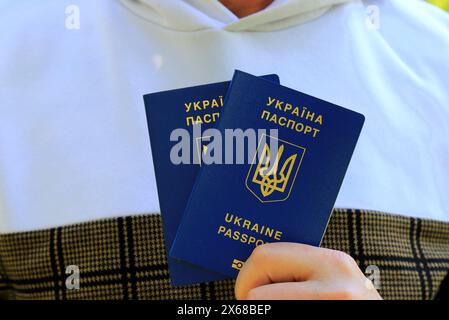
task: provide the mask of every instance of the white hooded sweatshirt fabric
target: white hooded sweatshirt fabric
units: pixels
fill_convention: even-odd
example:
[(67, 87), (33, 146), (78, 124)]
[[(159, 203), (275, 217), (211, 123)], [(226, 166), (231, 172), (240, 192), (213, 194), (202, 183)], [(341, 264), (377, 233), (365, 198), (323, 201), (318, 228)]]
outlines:
[(351, 1), (347, 0), (276, 0), (261, 12), (239, 19), (219, 2), (212, 0), (87, 0), (28, 1), (3, 0), (0, 6), (0, 233), (34, 230), (109, 217), (159, 212), (159, 207), (142, 95), (152, 92), (220, 81), (229, 80), (235, 68), (258, 75), (277, 73), (284, 85), (364, 114), (366, 122), (336, 203), (337, 207), (361, 208), (449, 221), (449, 14), (418, 0)]

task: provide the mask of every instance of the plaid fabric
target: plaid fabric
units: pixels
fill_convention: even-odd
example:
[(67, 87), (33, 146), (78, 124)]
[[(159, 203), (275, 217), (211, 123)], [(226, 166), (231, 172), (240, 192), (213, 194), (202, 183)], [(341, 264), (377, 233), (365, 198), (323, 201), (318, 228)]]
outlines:
[[(177, 288), (170, 286), (160, 216), (155, 214), (103, 220), (46, 230), (12, 234), (0, 235), (0, 298), (21, 299), (234, 299), (234, 282), (230, 280)], [(384, 299), (431, 299), (435, 297), (442, 282), (449, 269), (449, 223), (411, 218), (370, 211), (335, 209), (321, 246), (345, 251), (354, 257), (363, 271), (369, 266), (378, 266), (380, 273), (380, 292)], [(72, 265), (78, 266), (80, 271), (80, 289), (69, 289), (66, 285), (67, 276), (66, 269)]]

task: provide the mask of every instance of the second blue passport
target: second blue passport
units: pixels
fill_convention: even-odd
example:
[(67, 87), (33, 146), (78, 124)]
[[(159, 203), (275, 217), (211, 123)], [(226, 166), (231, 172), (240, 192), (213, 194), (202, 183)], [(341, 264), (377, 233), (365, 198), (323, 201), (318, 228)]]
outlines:
[[(164, 232), (165, 245), (168, 252), (173, 242), (179, 224), (200, 167), (196, 161), (198, 152), (203, 148), (201, 136), (194, 140), (194, 143), (189, 145), (189, 151), (181, 155), (188, 158), (181, 162), (182, 158), (176, 151), (176, 146), (183, 133), (193, 137), (193, 124), (201, 123), (202, 131), (214, 127), (219, 117), (230, 82), (228, 81), (159, 92), (148, 94), (144, 96), (147, 120), (150, 136), (151, 146)], [(168, 258), (171, 285), (184, 285), (225, 279), (227, 276), (184, 262)], [(267, 75), (263, 78), (276, 83), (280, 83), (277, 75)]]

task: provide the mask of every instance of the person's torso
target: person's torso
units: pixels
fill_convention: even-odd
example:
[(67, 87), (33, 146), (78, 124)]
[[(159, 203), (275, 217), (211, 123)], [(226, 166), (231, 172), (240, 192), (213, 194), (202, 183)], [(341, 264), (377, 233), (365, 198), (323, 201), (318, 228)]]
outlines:
[[(367, 7), (359, 1), (335, 7), (319, 18), (290, 28), (269, 32), (231, 32), (219, 28), (185, 32), (162, 27), (137, 16), (119, 3), (80, 1), (80, 30), (68, 30), (64, 24), (66, 3), (50, 4), (20, 17), (21, 21), (14, 19), (19, 10), (8, 10), (4, 15), (12, 32), (1, 34), (0, 71), (0, 233), (43, 228), (102, 218), (160, 211), (158, 202), (142, 96), (147, 93), (230, 79), (235, 68), (258, 75), (276, 73), (284, 85), (364, 114), (367, 120), (336, 203), (337, 207), (361, 208), (449, 220), (449, 174), (447, 168), (449, 164), (449, 93), (444, 87), (449, 81), (449, 63), (435, 59), (433, 50), (449, 50), (449, 18), (444, 22), (425, 20), (433, 17), (434, 12), (404, 11), (403, 0), (381, 5), (380, 28), (371, 27), (367, 20)], [(415, 21), (421, 13), (426, 22)]]

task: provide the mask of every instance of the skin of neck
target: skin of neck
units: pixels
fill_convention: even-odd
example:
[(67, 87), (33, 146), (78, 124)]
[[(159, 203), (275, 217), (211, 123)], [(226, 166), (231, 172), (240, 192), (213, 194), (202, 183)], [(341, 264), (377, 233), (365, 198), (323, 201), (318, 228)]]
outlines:
[(274, 1), (272, 0), (220, 0), (220, 2), (238, 17), (242, 18), (252, 14), (260, 11), (264, 9)]

